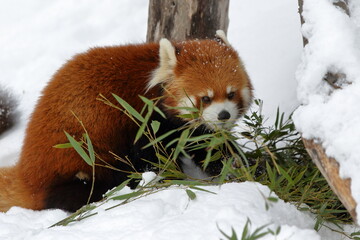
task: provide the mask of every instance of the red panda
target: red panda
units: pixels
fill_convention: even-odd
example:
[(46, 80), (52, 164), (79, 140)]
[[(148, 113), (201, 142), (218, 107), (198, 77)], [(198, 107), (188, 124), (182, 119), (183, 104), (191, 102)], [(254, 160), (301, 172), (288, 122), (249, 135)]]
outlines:
[[(126, 171), (132, 171), (130, 167), (120, 161), (115, 160), (111, 152), (123, 158), (128, 158), (138, 171), (146, 170), (147, 166), (142, 158), (154, 161), (157, 155), (150, 150), (141, 150), (145, 143), (141, 139), (137, 144), (133, 144), (137, 127), (125, 114), (97, 100), (98, 95), (103, 94), (107, 99), (112, 99), (112, 93), (118, 95), (140, 112), (143, 104), (138, 94), (151, 99), (162, 97), (157, 106), (166, 114), (166, 119), (156, 114), (151, 118), (160, 120), (164, 132), (175, 129), (187, 123), (187, 119), (179, 118), (179, 114), (187, 113), (186, 109), (173, 107), (200, 107), (204, 110), (200, 121), (204, 123), (202, 131), (214, 131), (218, 128), (227, 127), (247, 110), (252, 100), (252, 85), (237, 52), (230, 46), (223, 32), (218, 30), (216, 40), (192, 40), (173, 43), (164, 38), (158, 43), (93, 48), (86, 52), (75, 56), (58, 70), (42, 93), (28, 125), (19, 161), (15, 166), (0, 169), (0, 211), (7, 211), (12, 205), (36, 210), (54, 208), (75, 211), (87, 202), (91, 187), (91, 182), (88, 178), (92, 176), (92, 168), (81, 159), (74, 149), (55, 149), (54, 145), (67, 142), (64, 130), (79, 140), (84, 130), (72, 113), (76, 114), (86, 128), (99, 158), (122, 171), (116, 171), (103, 167), (96, 167), (94, 191), (91, 196), (91, 201), (99, 201), (105, 192), (125, 180), (127, 176)], [(193, 161), (198, 164), (204, 157), (204, 153), (193, 154)]]

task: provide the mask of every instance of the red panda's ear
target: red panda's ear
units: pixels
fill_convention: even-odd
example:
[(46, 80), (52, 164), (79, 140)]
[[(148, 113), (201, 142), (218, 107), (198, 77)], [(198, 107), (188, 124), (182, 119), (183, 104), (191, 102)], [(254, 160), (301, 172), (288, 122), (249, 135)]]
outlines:
[(231, 45), (228, 40), (224, 31), (222, 30), (217, 30), (215, 36), (218, 40), (226, 45), (226, 46), (231, 47)]
[(153, 72), (152, 77), (148, 83), (147, 90), (155, 86), (155, 85), (163, 83), (168, 80), (172, 78), (174, 73), (173, 72), (174, 67), (176, 66), (177, 60), (175, 52), (175, 48), (170, 41), (164, 38), (160, 40), (159, 45), (159, 65), (157, 69)]
[(175, 67), (176, 63), (175, 47), (174, 49), (174, 47), (168, 39), (162, 38), (159, 43), (160, 47), (159, 51), (160, 61), (160, 66), (167, 67), (171, 67), (171, 68)]

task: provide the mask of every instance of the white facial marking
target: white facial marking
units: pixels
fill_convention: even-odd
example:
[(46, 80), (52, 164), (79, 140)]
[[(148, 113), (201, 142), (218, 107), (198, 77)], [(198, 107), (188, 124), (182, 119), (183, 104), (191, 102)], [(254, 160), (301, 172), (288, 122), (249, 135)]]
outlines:
[(228, 94), (232, 92), (235, 92), (237, 89), (235, 87), (231, 86), (227, 86), (226, 93), (227, 91), (227, 95)]
[(251, 93), (249, 88), (248, 87), (244, 87), (241, 91), (241, 94), (243, 98), (243, 103), (244, 107), (247, 107), (245, 108), (249, 107), (251, 100)]
[[(183, 98), (179, 101), (178, 107), (183, 107), (194, 108), (192, 107), (196, 106), (196, 100), (194, 96), (187, 96)], [(180, 114), (190, 114), (191, 112), (186, 109), (179, 109)]]
[(202, 97), (207, 96), (211, 98), (215, 97), (214, 96), (214, 91), (211, 89), (209, 89), (205, 91), (200, 93), (198, 96)]
[[(202, 114), (202, 116), (204, 120), (210, 128), (214, 128), (213, 129), (217, 127), (226, 128), (230, 127), (233, 122), (237, 120), (239, 114), (237, 105), (234, 102), (227, 100), (223, 102), (214, 102), (209, 106), (205, 108)], [(230, 116), (230, 118), (224, 122), (225, 121), (220, 121), (218, 120), (218, 116), (220, 112), (225, 111), (229, 112)]]

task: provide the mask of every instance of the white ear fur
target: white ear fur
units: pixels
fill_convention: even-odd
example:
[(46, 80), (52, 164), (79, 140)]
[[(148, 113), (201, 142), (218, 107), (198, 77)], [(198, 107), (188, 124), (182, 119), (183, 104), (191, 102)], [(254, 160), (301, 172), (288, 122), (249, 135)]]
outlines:
[(222, 40), (224, 44), (230, 47), (231, 47), (231, 46), (228, 40), (224, 31), (222, 30), (218, 30), (217, 29), (216, 34), (215, 36), (221, 40)]
[(175, 53), (175, 49), (174, 47), (168, 39), (164, 38), (160, 40), (159, 45), (159, 66), (153, 73), (152, 77), (148, 83), (147, 90), (151, 88), (160, 83), (162, 83), (168, 79), (173, 75), (173, 70), (176, 65), (177, 61)]
[(160, 48), (159, 52), (160, 58), (160, 65), (168, 64), (170, 67), (174, 67), (176, 64), (176, 60), (175, 49), (169, 40), (165, 38), (164, 38), (159, 41)]

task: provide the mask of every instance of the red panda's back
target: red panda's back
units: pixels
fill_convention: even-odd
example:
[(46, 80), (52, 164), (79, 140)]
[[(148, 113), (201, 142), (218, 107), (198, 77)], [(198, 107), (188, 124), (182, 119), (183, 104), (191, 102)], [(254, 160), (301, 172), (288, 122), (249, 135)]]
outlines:
[[(139, 99), (137, 95), (144, 95), (147, 83), (152, 71), (158, 66), (158, 44), (145, 44), (103, 48), (94, 48), (83, 54), (79, 54), (65, 64), (55, 75), (44, 91), (32, 116), (28, 126), (21, 156), (18, 166), (20, 177), (33, 193), (44, 191), (49, 183), (55, 183), (57, 177), (64, 178), (73, 176), (80, 170), (91, 175), (91, 168), (79, 156), (73, 149), (57, 149), (52, 147), (57, 144), (68, 142), (64, 133), (65, 131), (79, 139), (85, 131), (72, 113), (74, 113), (87, 129), (97, 152), (103, 160), (111, 162), (113, 158), (108, 152), (111, 151), (118, 154), (122, 152), (126, 154), (126, 150), (131, 142), (134, 126), (129, 118), (123, 116), (121, 112), (96, 99), (101, 94), (113, 101), (112, 92), (127, 100), (131, 100), (131, 105), (139, 110), (143, 104)], [(102, 173), (102, 167), (96, 172), (100, 179), (102, 174), (106, 176), (106, 172)], [(148, 94), (151, 98), (155, 93), (150, 91)]]

